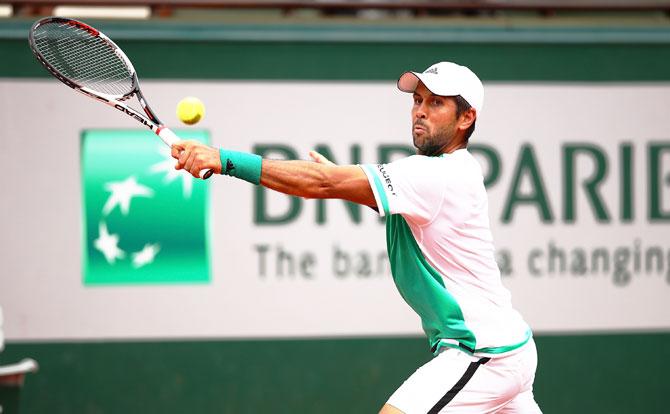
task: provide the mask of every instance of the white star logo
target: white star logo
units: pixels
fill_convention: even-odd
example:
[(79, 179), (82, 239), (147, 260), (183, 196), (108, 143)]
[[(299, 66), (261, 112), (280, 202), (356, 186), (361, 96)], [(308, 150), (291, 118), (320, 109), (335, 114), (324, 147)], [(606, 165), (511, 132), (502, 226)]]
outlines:
[(144, 266), (153, 262), (155, 257), (160, 250), (160, 244), (146, 244), (142, 250), (138, 252), (133, 253), (132, 256), (133, 267), (138, 268)]
[(94, 247), (104, 255), (109, 264), (114, 264), (117, 258), (120, 259), (125, 257), (125, 252), (118, 247), (119, 236), (115, 234), (109, 234), (105, 223), (101, 221), (99, 224), (99, 236), (94, 242)]
[(118, 204), (123, 215), (127, 215), (129, 210), (131, 200), (133, 196), (152, 197), (154, 192), (148, 187), (138, 184), (134, 176), (132, 176), (121, 182), (110, 182), (105, 184), (105, 189), (111, 193), (103, 208), (103, 214), (108, 215)]
[(162, 145), (159, 151), (165, 159), (162, 161), (155, 164), (150, 167), (150, 171), (153, 173), (164, 172), (165, 174), (163, 181), (164, 183), (169, 184), (177, 178), (180, 177), (182, 181), (183, 195), (186, 198), (190, 198), (192, 191), (193, 181), (193, 177), (189, 174), (183, 171), (175, 170), (175, 160), (171, 155), (171, 149)]

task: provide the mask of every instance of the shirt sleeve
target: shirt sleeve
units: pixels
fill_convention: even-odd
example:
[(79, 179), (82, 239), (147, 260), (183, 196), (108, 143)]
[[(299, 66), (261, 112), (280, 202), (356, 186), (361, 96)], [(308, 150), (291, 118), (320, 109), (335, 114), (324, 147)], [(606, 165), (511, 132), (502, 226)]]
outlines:
[(400, 214), (418, 224), (428, 223), (435, 215), (439, 209), (446, 190), (446, 178), (441, 170), (439, 159), (430, 157), (416, 155), (386, 164), (366, 164), (360, 165), (367, 177), (375, 198), (378, 212), (382, 216), (394, 214)]

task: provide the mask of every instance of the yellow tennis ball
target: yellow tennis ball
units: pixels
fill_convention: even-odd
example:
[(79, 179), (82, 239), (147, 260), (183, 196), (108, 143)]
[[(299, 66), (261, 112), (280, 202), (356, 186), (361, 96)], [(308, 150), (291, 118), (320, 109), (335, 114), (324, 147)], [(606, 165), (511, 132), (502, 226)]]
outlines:
[(203, 103), (198, 98), (192, 97), (183, 98), (178, 104), (176, 113), (179, 119), (185, 124), (192, 125), (200, 121), (204, 116), (205, 112), (205, 108)]

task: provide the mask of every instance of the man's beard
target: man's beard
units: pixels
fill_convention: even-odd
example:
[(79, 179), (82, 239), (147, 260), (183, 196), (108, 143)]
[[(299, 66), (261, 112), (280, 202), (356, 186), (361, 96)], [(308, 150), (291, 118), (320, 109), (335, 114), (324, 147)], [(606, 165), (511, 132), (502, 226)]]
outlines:
[[(451, 124), (438, 129), (435, 133), (429, 134), (426, 130), (422, 143), (418, 145), (418, 138), (414, 131), (412, 132), (414, 145), (417, 149), (417, 154), (428, 156), (437, 156), (442, 154), (444, 148), (454, 139), (455, 131), (455, 126)], [(416, 124), (421, 125), (425, 127), (424, 123), (418, 122)]]

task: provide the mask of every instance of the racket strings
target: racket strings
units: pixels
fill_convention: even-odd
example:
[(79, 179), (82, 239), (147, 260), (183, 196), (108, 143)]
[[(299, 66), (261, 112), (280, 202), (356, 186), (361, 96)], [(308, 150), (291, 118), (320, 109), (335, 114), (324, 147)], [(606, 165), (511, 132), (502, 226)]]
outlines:
[[(68, 63), (73, 80), (81, 85), (101, 92), (113, 95), (122, 94), (129, 90), (127, 79), (130, 75), (124, 64), (119, 65), (108, 53), (99, 53), (100, 50), (108, 49), (114, 51), (101, 38), (91, 37), (83, 42), (81, 38), (56, 39), (57, 51), (67, 51), (63, 55), (63, 63), (56, 70), (62, 70)], [(80, 35), (88, 36), (88, 33), (80, 29), (76, 28)], [(59, 57), (55, 53), (48, 58)]]
[[(109, 59), (108, 53), (97, 53), (98, 50), (105, 48), (114, 51), (102, 39), (95, 37), (90, 37), (91, 41), (83, 43), (87, 47), (83, 48), (77, 48), (82, 39), (58, 39), (57, 42), (60, 50), (67, 50), (66, 61), (71, 64), (71, 68), (76, 74), (80, 74), (79, 83), (83, 86), (111, 94), (116, 94), (120, 85), (124, 91), (123, 83), (130, 75), (125, 66), (116, 64), (117, 62), (113, 59)], [(76, 28), (80, 35), (88, 36), (88, 33), (80, 29)]]
[(50, 22), (38, 27), (34, 33), (35, 47), (45, 61), (56, 71), (73, 82), (96, 92), (120, 97), (132, 93), (135, 87), (133, 74), (123, 58), (117, 53), (117, 49), (101, 37), (93, 35), (81, 28), (65, 23)]
[[(120, 67), (109, 61), (108, 56), (91, 54), (90, 47), (81, 48), (77, 40), (70, 40), (56, 39), (56, 47), (52, 53), (44, 53), (44, 58), (50, 62), (56, 62), (53, 66), (61, 73), (82, 86), (111, 95), (121, 95), (128, 92), (130, 83), (126, 80), (130, 75), (124, 65)], [(64, 54), (59, 51), (66, 50)]]
[[(64, 50), (68, 51), (68, 59), (67, 63), (71, 65), (72, 69), (76, 72), (80, 73), (84, 73), (82, 66), (86, 64), (96, 67), (100, 64), (104, 64), (105, 55), (90, 55), (88, 50), (75, 48), (75, 44), (81, 41), (81, 39), (75, 38), (61, 38), (59, 39), (53, 39), (57, 44), (55, 47), (45, 52), (44, 55), (52, 59), (56, 59), (56, 53), (60, 54), (60, 50)], [(85, 60), (85, 56), (89, 56), (88, 60)]]
[[(71, 72), (85, 74), (85, 65), (89, 65), (97, 67), (106, 63), (102, 56), (93, 57), (84, 62), (83, 56), (85, 56), (84, 52), (69, 52)], [(77, 79), (79, 84), (91, 86), (98, 86), (103, 89), (105, 86), (102, 82), (109, 82), (110, 78), (105, 76), (108, 74), (103, 70), (97, 76), (92, 75), (87, 76), (83, 74), (81, 78)], [(54, 61), (58, 58), (52, 51), (43, 53), (44, 58), (48, 61)], [(111, 74), (111, 79), (118, 79), (126, 74), (121, 70), (117, 70)], [(59, 48), (65, 48), (72, 47), (68, 44), (68, 40), (62, 42), (59, 38)], [(57, 65), (56, 69), (62, 72), (62, 67)]]

